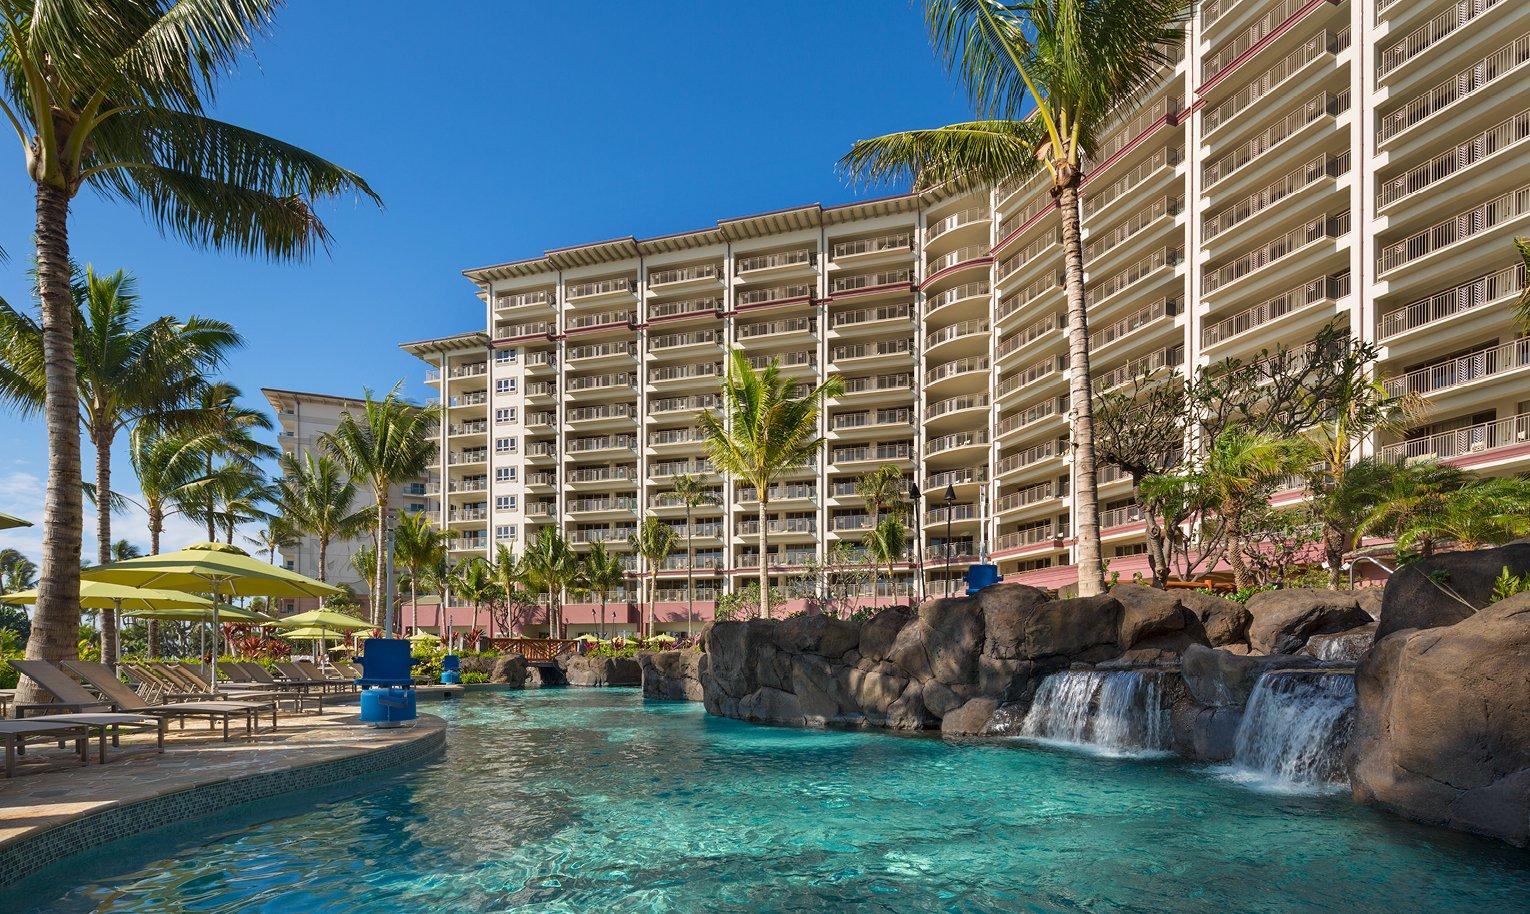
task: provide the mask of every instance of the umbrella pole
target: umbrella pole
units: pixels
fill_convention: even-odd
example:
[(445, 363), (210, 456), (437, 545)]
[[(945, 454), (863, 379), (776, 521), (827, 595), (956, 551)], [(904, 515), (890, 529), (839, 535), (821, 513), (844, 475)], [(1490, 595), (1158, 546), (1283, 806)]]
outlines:
[(213, 601), (212, 614), (213, 636), (213, 651), (210, 663), (209, 680), (215, 694), (218, 686), (218, 665), (217, 660), (221, 637), (221, 630), (219, 622), (219, 612), (218, 607), (220, 596), (219, 582), (214, 578), (213, 585)]

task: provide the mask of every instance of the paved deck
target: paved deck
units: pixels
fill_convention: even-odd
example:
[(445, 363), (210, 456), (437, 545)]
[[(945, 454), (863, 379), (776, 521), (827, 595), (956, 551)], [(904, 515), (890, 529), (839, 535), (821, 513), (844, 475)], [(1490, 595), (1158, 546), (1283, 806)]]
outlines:
[(27, 755), (60, 762), (63, 767), (43, 771), (24, 766), (15, 778), (0, 781), (0, 886), (72, 852), (172, 821), (292, 790), (336, 782), (356, 774), (433, 756), (444, 743), (445, 722), (423, 713), (413, 728), (375, 729), (360, 724), (354, 705), (327, 710), (324, 714), (280, 715), (278, 728), (259, 730), (252, 739), (239, 734), (226, 742), (203, 724), (189, 721), (184, 732), (172, 723), (163, 756), (152, 752), (153, 735), (123, 735), (121, 748), (109, 748), (108, 764), (97, 764), (93, 741), (90, 766), (69, 765), (69, 753), (47, 745), (29, 750)]

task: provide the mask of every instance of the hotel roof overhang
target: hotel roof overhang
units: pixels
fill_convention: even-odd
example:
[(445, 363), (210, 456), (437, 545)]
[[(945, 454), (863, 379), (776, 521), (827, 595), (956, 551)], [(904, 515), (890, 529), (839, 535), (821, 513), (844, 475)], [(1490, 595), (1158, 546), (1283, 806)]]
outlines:
[(839, 224), (858, 219), (915, 212), (930, 199), (927, 192), (902, 194), (826, 207), (817, 203), (743, 217), (718, 221), (715, 227), (642, 239), (628, 237), (551, 250), (538, 257), (465, 270), (462, 274), (481, 288), (493, 282), (548, 274), (564, 269), (599, 265), (654, 254), (676, 252), (731, 241), (743, 241), (775, 234)]
[(399, 344), (400, 348), (406, 352), (421, 358), (433, 354), (443, 354), (487, 347), (489, 342), (489, 335), (481, 330), (453, 335)]
[(305, 402), (331, 404), (341, 406), (361, 406), (364, 401), (360, 398), (304, 391), (296, 391), (272, 388), (262, 388), (261, 391), (273, 408), (280, 410), (282, 402)]

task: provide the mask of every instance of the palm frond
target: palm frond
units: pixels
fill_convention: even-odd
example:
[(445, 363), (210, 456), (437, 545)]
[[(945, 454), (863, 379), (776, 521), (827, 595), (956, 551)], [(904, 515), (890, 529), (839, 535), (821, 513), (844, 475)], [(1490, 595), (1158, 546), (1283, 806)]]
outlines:
[(1039, 155), (1046, 143), (1046, 131), (1037, 121), (991, 120), (958, 123), (932, 129), (906, 131), (856, 142), (839, 163), (840, 172), (867, 186), (911, 179), (916, 190), (951, 184), (962, 186), (1002, 183), (1013, 178), (1026, 179), (1043, 167)]

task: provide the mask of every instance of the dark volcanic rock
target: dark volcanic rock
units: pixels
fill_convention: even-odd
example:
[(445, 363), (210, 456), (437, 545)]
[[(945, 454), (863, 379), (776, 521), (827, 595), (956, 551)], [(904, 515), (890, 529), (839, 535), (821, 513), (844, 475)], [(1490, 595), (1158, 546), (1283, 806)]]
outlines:
[(507, 684), (517, 688), (523, 687), (527, 677), (527, 662), (524, 656), (519, 654), (499, 656), (495, 661), (488, 681), (492, 683)]
[(1249, 635), (1250, 644), (1255, 651), (1270, 654), (1288, 654), (1298, 652), (1312, 636), (1348, 630), (1369, 623), (1371, 617), (1360, 607), (1355, 592), (1292, 588), (1255, 594), (1248, 602), (1247, 608), (1252, 617)]
[(1505, 567), (1516, 576), (1530, 571), (1530, 543), (1519, 542), (1496, 548), (1438, 554), (1406, 565), (1391, 576), (1383, 592), (1377, 641), (1397, 631), (1452, 625), (1469, 617), (1491, 599), (1494, 582)]
[(1310, 655), (1237, 655), (1224, 650), (1190, 646), (1182, 657), (1181, 675), (1192, 698), (1201, 706), (1241, 708), (1245, 705), (1259, 676), (1266, 671), (1277, 669), (1308, 668), (1319, 664)]
[(969, 700), (956, 709), (946, 714), (941, 721), (941, 730), (943, 734), (956, 735), (975, 735), (983, 733), (998, 706), (998, 702), (991, 698), (981, 697)]
[(568, 685), (583, 687), (607, 687), (638, 686), (642, 684), (642, 669), (638, 661), (628, 658), (600, 657), (565, 654), (558, 657), (558, 664)]
[(1381, 639), (1358, 669), (1356, 731), (1351, 747), (1353, 796), (1416, 820), (1494, 836), (1518, 845), (1530, 844), (1530, 594), (1521, 594), (1482, 610), (1452, 625), (1401, 631)]
[(1136, 584), (1124, 584), (1111, 588), (1110, 593), (1122, 606), (1121, 624), (1117, 640), (1120, 646), (1127, 650), (1150, 648), (1175, 651), (1181, 651), (1190, 644), (1207, 644), (1207, 634), (1198, 616), (1185, 605), (1180, 595), (1164, 590)]
[(636, 657), (642, 671), (642, 683), (645, 698), (682, 701), (702, 701), (703, 693), (700, 681), (700, 668), (703, 655), (698, 650), (688, 649), (638, 653)]
[(1320, 660), (1328, 661), (1357, 662), (1362, 659), (1374, 642), (1378, 624), (1374, 622), (1348, 631), (1314, 636), (1309, 639), (1303, 651)]
[(1233, 601), (1200, 591), (1189, 590), (1178, 593), (1180, 600), (1196, 617), (1202, 625), (1208, 644), (1213, 647), (1246, 646), (1252, 617), (1245, 607)]

